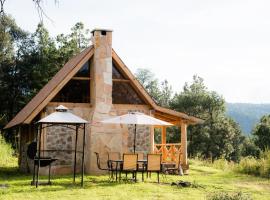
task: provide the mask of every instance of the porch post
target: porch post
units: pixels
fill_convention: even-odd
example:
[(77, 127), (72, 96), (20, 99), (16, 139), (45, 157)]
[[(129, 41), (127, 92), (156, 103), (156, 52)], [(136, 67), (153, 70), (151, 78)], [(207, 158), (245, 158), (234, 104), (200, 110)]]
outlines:
[(162, 159), (163, 161), (166, 160), (166, 126), (162, 126), (162, 135), (161, 139), (162, 147), (161, 146), (162, 150)]
[[(155, 126), (150, 126), (150, 152), (153, 153), (154, 153), (155, 149), (154, 134)], [(154, 115), (154, 111), (152, 110), (151, 109), (149, 115), (153, 117), (156, 117)]]
[(186, 172), (188, 168), (187, 155), (187, 124), (185, 122), (181, 122), (181, 146), (182, 160), (181, 158), (182, 162), (181, 162), (183, 169), (184, 173)]

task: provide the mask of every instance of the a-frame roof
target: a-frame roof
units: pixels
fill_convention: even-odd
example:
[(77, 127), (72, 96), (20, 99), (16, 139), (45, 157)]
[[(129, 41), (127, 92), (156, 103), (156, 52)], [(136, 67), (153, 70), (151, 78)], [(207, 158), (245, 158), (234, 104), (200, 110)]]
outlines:
[(40, 112), (50, 101), (53, 98), (52, 93), (55, 89), (59, 91), (76, 73), (87, 60), (92, 56), (94, 52), (93, 50), (93, 46), (90, 46), (90, 47), (86, 49), (80, 53), (69, 60), (58, 72), (38, 93), (12, 120), (5, 126), (5, 129), (10, 128), (17, 125), (25, 123), (25, 124), (29, 124), (33, 119), (36, 115), (37, 116)]
[[(94, 53), (93, 45), (89, 47), (68, 61), (59, 71), (39, 92), (5, 127), (5, 129), (13, 127), (20, 124), (29, 124), (46, 106), (52, 99), (64, 86), (80, 69), (86, 61), (90, 59)], [(172, 110), (158, 106), (135, 77), (116, 53), (113, 49), (112, 53), (112, 57), (113, 61), (117, 64), (120, 71), (127, 76), (130, 82), (133, 87), (153, 109), (157, 114), (157, 116), (164, 114), (169, 116), (168, 119), (173, 120), (181, 119), (186, 121), (191, 124), (202, 123), (203, 121), (195, 117), (189, 116), (183, 113)]]

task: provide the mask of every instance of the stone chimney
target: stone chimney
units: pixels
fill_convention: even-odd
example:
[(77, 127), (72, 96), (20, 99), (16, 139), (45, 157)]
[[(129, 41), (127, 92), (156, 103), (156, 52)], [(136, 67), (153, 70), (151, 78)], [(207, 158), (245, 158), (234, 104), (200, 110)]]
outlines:
[(91, 100), (92, 108), (91, 119), (90, 134), (87, 139), (87, 144), (86, 151), (87, 155), (86, 162), (86, 172), (96, 173), (98, 172), (97, 168), (96, 159), (94, 152), (99, 152), (102, 158), (106, 157), (106, 151), (111, 151), (112, 148), (109, 142), (114, 136), (113, 134), (110, 134), (108, 128), (104, 128), (104, 124), (101, 124), (100, 121), (109, 117), (112, 106), (112, 30), (102, 29), (95, 29), (91, 32), (92, 34), (92, 41), (94, 48), (94, 54), (93, 59), (91, 65)]
[(92, 83), (94, 84), (92, 87), (91, 101), (96, 108), (95, 110), (104, 114), (109, 112), (112, 102), (111, 94), (112, 90), (112, 30), (102, 29), (95, 29), (91, 32), (92, 34), (92, 41), (94, 48), (94, 57), (92, 65), (93, 67), (93, 76)]

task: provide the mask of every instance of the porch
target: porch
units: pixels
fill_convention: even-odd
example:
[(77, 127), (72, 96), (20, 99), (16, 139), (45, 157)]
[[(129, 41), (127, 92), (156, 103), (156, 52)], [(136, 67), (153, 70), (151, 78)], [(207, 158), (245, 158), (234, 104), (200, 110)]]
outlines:
[[(175, 143), (168, 143), (166, 142), (167, 134), (167, 127), (165, 126), (154, 126), (153, 129), (153, 134), (151, 138), (152, 144), (152, 152), (162, 154), (162, 161), (165, 162), (172, 162), (176, 161), (177, 157), (179, 154), (181, 155), (180, 160), (181, 158), (180, 162), (181, 164), (183, 169), (186, 170), (188, 169), (187, 148), (187, 126), (188, 126), (187, 122), (183, 121), (180, 121), (172, 123), (176, 126), (179, 127), (180, 136), (179, 141), (181, 142)], [(161, 135), (161, 143), (155, 143), (155, 129), (160, 129)]]

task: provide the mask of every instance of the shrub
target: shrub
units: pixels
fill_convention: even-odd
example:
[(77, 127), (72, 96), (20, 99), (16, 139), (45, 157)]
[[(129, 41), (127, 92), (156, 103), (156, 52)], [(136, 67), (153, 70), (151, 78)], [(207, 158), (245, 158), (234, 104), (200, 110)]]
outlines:
[(266, 150), (266, 151), (261, 153), (260, 158), (261, 159), (256, 159), (252, 157), (248, 157), (242, 158), (239, 164), (237, 166), (236, 164), (235, 170), (238, 172), (246, 174), (255, 175), (263, 177), (270, 177), (270, 150)]
[(237, 171), (241, 173), (249, 174), (254, 175), (260, 175), (260, 169), (261, 165), (260, 160), (258, 160), (253, 157), (244, 157), (246, 158), (242, 158), (239, 164), (237, 165), (236, 170)]
[(7, 167), (11, 165), (15, 165), (13, 164), (16, 163), (16, 159), (13, 155), (14, 152), (11, 146), (12, 145), (7, 144), (1, 134), (0, 135), (0, 167)]
[(212, 165), (213, 167), (217, 169), (226, 170), (230, 169), (232, 164), (229, 162), (224, 158), (220, 158), (220, 159), (214, 161)]
[(208, 198), (206, 199), (209, 200), (252, 200), (251, 196), (245, 195), (241, 192), (234, 193), (220, 192), (218, 193), (210, 194)]
[(269, 179), (270, 175), (270, 150), (265, 150), (267, 151), (262, 152), (260, 156), (261, 157), (260, 162), (260, 176), (264, 177), (268, 177)]

